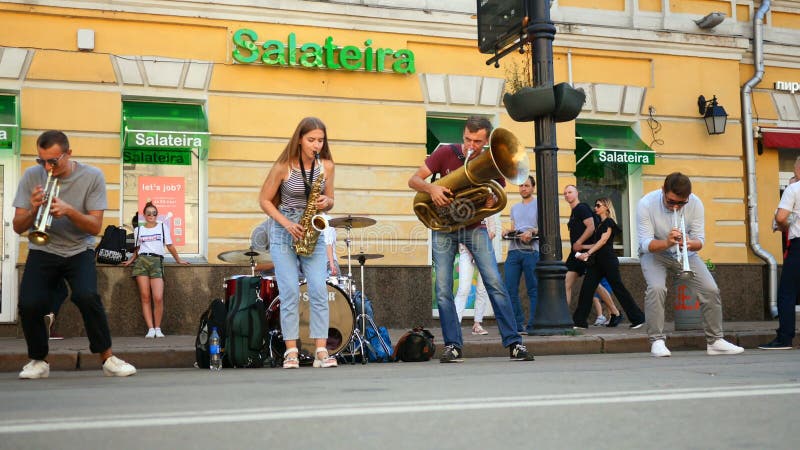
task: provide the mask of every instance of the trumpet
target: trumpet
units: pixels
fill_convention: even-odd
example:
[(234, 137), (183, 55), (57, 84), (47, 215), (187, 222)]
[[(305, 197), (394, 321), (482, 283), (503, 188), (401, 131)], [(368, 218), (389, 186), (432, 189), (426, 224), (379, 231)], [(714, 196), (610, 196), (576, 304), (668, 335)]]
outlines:
[(676, 244), (676, 260), (682, 265), (681, 269), (678, 273), (678, 277), (682, 279), (692, 278), (694, 274), (690, 267), (688, 257), (688, 243), (687, 245), (688, 238), (685, 225), (685, 216), (681, 213), (679, 221), (677, 209), (673, 210), (673, 228), (679, 230), (681, 234), (681, 242)]
[(43, 194), (43, 202), (38, 211), (33, 224), (33, 230), (29, 232), (28, 237), (29, 241), (36, 245), (46, 245), (49, 241), (49, 236), (46, 229), (51, 226), (53, 218), (51, 211), (52, 200), (58, 196), (60, 188), (59, 180), (53, 176), (52, 168), (48, 173), (48, 175)]

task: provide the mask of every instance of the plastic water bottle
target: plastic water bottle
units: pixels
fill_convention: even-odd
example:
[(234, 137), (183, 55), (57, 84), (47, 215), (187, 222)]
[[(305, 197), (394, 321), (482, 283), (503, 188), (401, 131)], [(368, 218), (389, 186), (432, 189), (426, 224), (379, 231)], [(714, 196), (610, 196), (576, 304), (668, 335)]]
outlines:
[(222, 368), (222, 364), (220, 352), (220, 338), (216, 327), (213, 327), (209, 342), (210, 362), (209, 367), (211, 371), (220, 371)]

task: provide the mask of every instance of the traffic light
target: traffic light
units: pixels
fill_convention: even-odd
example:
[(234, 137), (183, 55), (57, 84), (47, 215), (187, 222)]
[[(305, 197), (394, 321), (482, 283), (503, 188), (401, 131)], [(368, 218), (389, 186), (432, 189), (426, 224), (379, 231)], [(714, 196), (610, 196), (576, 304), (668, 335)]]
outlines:
[(528, 15), (526, 8), (527, 0), (477, 0), (478, 44), (480, 53), (496, 53), (512, 42), (518, 39), (527, 23), (525, 19)]
[(552, 87), (525, 87), (516, 93), (506, 93), (502, 99), (508, 113), (513, 120), (520, 122), (529, 122), (543, 116), (552, 115), (554, 122), (565, 122), (573, 120), (578, 116), (585, 101), (585, 92), (581, 89), (575, 89), (567, 83), (560, 83)]

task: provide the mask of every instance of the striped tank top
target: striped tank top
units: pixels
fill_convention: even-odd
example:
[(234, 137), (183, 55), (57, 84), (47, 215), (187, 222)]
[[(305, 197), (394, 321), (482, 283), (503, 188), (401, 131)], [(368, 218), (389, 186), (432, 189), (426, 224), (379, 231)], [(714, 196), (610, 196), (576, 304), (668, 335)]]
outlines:
[[(290, 169), (290, 174), (288, 179), (281, 182), (280, 191), (281, 197), (280, 206), (283, 208), (305, 210), (307, 203), (305, 185), (302, 175), (302, 172), (298, 169)], [(317, 165), (314, 169), (313, 173), (312, 186), (320, 175), (321, 169), (321, 165)], [(325, 181), (322, 182), (321, 189), (323, 193), (325, 189)]]

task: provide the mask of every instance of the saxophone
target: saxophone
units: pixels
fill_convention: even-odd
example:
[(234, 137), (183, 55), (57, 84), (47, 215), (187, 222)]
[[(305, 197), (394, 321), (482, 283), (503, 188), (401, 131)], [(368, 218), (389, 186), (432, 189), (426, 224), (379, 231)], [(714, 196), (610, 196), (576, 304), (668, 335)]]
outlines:
[(319, 160), (319, 154), (315, 152), (315, 157), (320, 168), (320, 175), (312, 185), (305, 209), (299, 223), (304, 229), (304, 235), (298, 240), (294, 242), (293, 247), (297, 255), (302, 256), (308, 256), (312, 254), (315, 247), (321, 231), (328, 227), (328, 222), (323, 216), (319, 215), (316, 205), (317, 200), (321, 192), (322, 184), (325, 179), (324, 173), (324, 169)]

